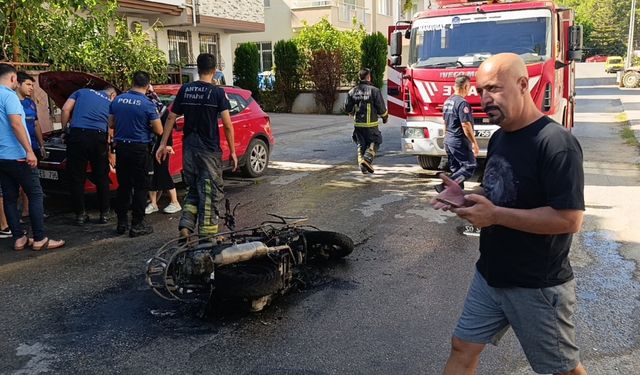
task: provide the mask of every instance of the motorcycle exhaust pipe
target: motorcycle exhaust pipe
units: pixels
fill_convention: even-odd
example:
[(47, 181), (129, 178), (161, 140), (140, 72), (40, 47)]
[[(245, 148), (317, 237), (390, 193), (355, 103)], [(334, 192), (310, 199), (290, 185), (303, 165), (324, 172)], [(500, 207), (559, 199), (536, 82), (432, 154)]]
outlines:
[(266, 246), (265, 244), (259, 241), (255, 241), (253, 242), (235, 244), (226, 248), (214, 256), (213, 263), (219, 266), (242, 262), (255, 258), (266, 256), (270, 252), (276, 252), (290, 248), (286, 245), (271, 247)]

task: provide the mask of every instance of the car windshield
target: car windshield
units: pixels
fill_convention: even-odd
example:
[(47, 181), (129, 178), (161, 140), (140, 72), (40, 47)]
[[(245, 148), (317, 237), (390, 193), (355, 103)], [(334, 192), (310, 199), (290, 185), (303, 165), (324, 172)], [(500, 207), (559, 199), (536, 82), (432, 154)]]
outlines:
[(609, 63), (618, 64), (618, 63), (622, 63), (622, 59), (620, 58), (610, 58), (609, 61)]
[(495, 53), (511, 52), (519, 55), (528, 63), (540, 62), (550, 58), (551, 50), (551, 13), (547, 9), (532, 10), (485, 13), (448, 17), (441, 17), (417, 20), (411, 33), (409, 64), (414, 68), (436, 68), (477, 67), (483, 61)]

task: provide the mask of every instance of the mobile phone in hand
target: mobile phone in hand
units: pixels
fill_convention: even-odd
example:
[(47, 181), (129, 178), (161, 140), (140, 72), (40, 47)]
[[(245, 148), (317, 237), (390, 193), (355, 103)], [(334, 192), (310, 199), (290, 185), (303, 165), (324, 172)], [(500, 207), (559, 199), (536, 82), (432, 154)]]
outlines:
[(459, 204), (454, 202), (447, 199), (436, 197), (435, 199), (440, 202), (446, 204), (451, 207), (455, 208), (459, 208), (463, 207)]

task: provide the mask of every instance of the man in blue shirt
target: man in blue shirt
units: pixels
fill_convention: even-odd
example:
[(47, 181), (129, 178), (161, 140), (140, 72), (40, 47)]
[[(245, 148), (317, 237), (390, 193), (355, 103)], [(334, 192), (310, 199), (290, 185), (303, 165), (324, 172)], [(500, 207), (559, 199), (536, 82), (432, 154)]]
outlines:
[(26, 115), (25, 119), (32, 147), (36, 156), (39, 160), (45, 156), (46, 152), (44, 145), (44, 141), (41, 128), (38, 119), (37, 108), (36, 104), (32, 99), (34, 88), (35, 78), (25, 72), (18, 72), (17, 78), (19, 84), (16, 91), (20, 100)]
[(153, 160), (151, 154), (153, 143), (153, 133), (162, 135), (162, 126), (156, 106), (145, 96), (150, 84), (150, 76), (147, 72), (138, 71), (133, 74), (133, 87), (127, 92), (116, 97), (110, 106), (109, 126), (114, 129), (114, 136), (116, 152), (116, 172), (119, 185), (117, 195), (117, 206), (116, 210), (118, 218), (117, 230), (118, 234), (124, 234), (129, 227), (128, 214), (131, 197), (132, 219), (129, 232), (130, 238), (153, 233), (153, 228), (144, 222), (146, 201), (153, 173)]
[[(33, 250), (55, 249), (61, 247), (66, 243), (62, 240), (51, 240), (45, 235), (43, 219), (43, 194), (36, 168), (37, 164), (37, 159), (33, 151), (26, 126), (24, 110), (14, 89), (17, 88), (17, 72), (13, 66), (0, 63), (0, 184), (2, 188), (4, 210), (14, 238), (14, 250), (22, 250), (28, 246), (32, 246)], [(30, 221), (34, 238), (30, 240), (23, 232), (17, 207), (17, 201), (20, 185), (23, 188), (29, 199), (30, 211)]]
[(91, 164), (92, 181), (96, 186), (100, 214), (99, 223), (106, 224), (109, 220), (110, 193), (109, 188), (109, 170), (110, 172), (108, 145), (111, 137), (108, 125), (109, 108), (111, 101), (117, 96), (114, 87), (108, 87), (101, 91), (85, 88), (75, 91), (63, 105), (61, 119), (63, 130), (69, 134), (65, 137), (67, 158), (67, 171), (70, 184), (70, 189), (72, 204), (76, 217), (76, 225), (84, 225), (89, 219), (85, 211), (84, 188), (87, 175), (87, 163)]

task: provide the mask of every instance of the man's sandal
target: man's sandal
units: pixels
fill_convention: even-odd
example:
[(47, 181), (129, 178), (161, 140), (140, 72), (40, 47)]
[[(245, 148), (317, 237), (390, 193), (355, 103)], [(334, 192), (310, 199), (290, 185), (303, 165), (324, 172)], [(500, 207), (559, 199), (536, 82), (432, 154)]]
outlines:
[(43, 243), (38, 245), (34, 242), (31, 248), (35, 251), (47, 250), (51, 250), (59, 248), (64, 246), (66, 241), (62, 240), (51, 240), (48, 238), (46, 238), (41, 241), (37, 241)]
[[(17, 251), (21, 251), (25, 249), (27, 247), (31, 247), (33, 244), (35, 239), (31, 238), (26, 237), (28, 236), (24, 236), (20, 238), (14, 243), (14, 250)], [(25, 238), (26, 238), (25, 242), (23, 244), (19, 245), (18, 242)]]

